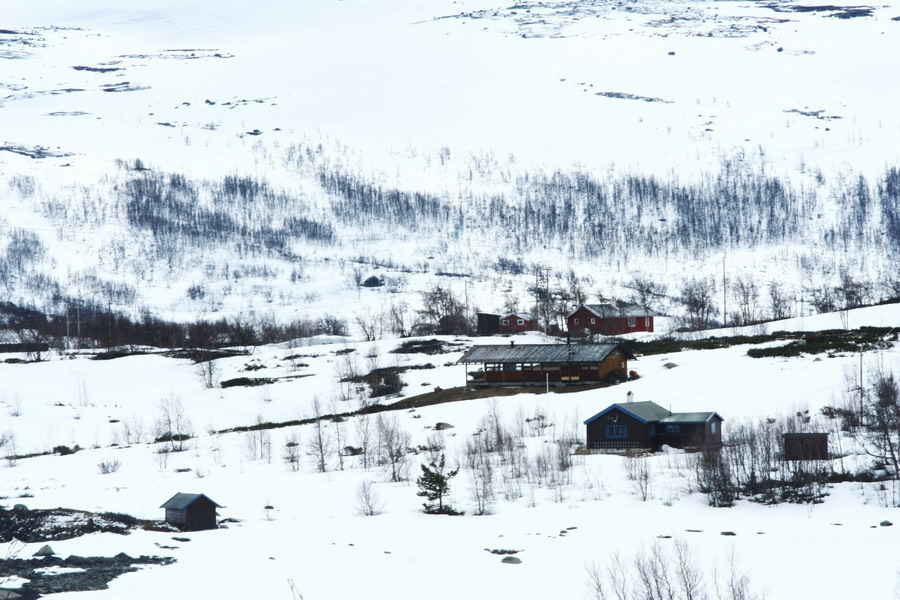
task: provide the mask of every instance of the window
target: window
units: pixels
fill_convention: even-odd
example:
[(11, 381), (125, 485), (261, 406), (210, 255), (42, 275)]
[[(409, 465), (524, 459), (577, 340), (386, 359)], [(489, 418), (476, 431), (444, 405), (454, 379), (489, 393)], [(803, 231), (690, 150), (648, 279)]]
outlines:
[(680, 425), (676, 424), (667, 424), (666, 427), (666, 433), (669, 434), (676, 433), (680, 433)]
[(711, 433), (714, 434), (716, 433), (716, 427), (717, 425), (715, 421), (713, 420), (711, 423)]
[(573, 324), (577, 325), (579, 324), (579, 320), (578, 318), (574, 318)]
[(619, 439), (627, 437), (627, 425), (621, 424), (607, 424), (606, 427), (606, 438), (615, 438)]
[(596, 319), (595, 318), (591, 318), (591, 323), (592, 325), (596, 323)]
[(636, 325), (636, 318), (634, 317), (628, 317), (627, 323), (628, 327), (635, 327)]
[(645, 323), (644, 324), (646, 328), (649, 328), (651, 319), (650, 317), (645, 317), (644, 319)]
[(524, 320), (522, 319), (518, 319), (517, 321), (517, 325), (521, 326), (525, 324)]
[(501, 322), (502, 325), (509, 325), (509, 320), (507, 319), (503, 319)]

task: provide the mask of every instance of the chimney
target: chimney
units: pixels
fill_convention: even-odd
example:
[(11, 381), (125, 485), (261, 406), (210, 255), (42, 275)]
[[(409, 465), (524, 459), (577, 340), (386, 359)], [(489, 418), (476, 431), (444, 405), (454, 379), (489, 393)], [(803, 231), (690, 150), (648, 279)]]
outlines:
[(634, 396), (633, 391), (628, 391), (626, 397), (626, 402), (631, 404), (634, 400)]
[(510, 344), (511, 347), (514, 346), (515, 342), (516, 341), (512, 340), (511, 339)]

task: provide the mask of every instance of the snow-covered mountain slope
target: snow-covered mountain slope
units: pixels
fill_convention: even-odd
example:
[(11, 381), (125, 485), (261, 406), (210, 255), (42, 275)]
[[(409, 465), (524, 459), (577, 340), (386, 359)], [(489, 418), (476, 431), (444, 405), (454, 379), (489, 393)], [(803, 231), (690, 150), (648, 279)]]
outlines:
[[(460, 289), (477, 308), (499, 311), (506, 304), (528, 305), (533, 266), (549, 266), (561, 287), (571, 269), (586, 291), (622, 297), (622, 285), (639, 272), (677, 288), (686, 274), (709, 278), (722, 269), (760, 284), (781, 281), (797, 297), (862, 281), (871, 300), (895, 293), (880, 285), (895, 269), (898, 214), (896, 80), (888, 76), (898, 53), (896, 5), (807, 7), (785, 3), (623, 2), (490, 3), (481, 1), (268, 3), (262, 7), (239, 2), (68, 3), (12, 0), (5, 4), (0, 44), (1, 248), (30, 235), (31, 258), (23, 263), (9, 248), (1, 267), (7, 299), (55, 311), (78, 302), (97, 302), (135, 315), (142, 309), (167, 317), (323, 314), (359, 301), (353, 269), (395, 278), (394, 291), (414, 293), (436, 282)], [(161, 204), (171, 203), (154, 222), (136, 217), (135, 203)], [(221, 192), (235, 176), (263, 194)], [(198, 283), (207, 286), (203, 303), (187, 297)], [(221, 235), (210, 239), (196, 233), (210, 222)], [(441, 272), (467, 275), (467, 281), (439, 278)]]

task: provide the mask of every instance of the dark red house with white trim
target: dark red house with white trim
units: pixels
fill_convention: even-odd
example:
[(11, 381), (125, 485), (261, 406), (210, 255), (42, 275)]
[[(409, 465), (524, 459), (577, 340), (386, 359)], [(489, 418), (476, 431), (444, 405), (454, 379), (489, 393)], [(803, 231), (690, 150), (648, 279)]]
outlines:
[(635, 304), (624, 303), (606, 304), (586, 304), (581, 306), (567, 317), (567, 324), (568, 330), (571, 334), (580, 336), (601, 335), (618, 335), (635, 332), (654, 332), (654, 313)]
[(525, 313), (518, 314), (514, 313), (504, 316), (500, 320), (500, 333), (516, 333), (530, 331), (537, 331), (538, 327), (537, 320), (529, 314)]

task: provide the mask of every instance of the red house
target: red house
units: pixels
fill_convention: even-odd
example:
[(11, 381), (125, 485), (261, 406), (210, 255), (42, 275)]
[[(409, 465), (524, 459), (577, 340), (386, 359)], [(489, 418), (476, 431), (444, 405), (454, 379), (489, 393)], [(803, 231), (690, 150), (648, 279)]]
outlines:
[(514, 313), (502, 317), (500, 321), (500, 333), (515, 333), (529, 331), (534, 331), (538, 330), (537, 320), (529, 314), (525, 313), (519, 314)]
[(618, 335), (635, 332), (654, 332), (654, 313), (634, 304), (617, 302), (616, 304), (584, 304), (567, 317), (568, 331), (573, 334), (587, 336), (598, 334), (603, 335)]

